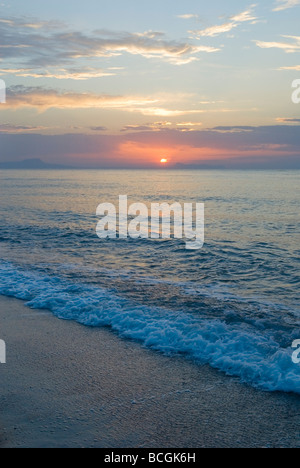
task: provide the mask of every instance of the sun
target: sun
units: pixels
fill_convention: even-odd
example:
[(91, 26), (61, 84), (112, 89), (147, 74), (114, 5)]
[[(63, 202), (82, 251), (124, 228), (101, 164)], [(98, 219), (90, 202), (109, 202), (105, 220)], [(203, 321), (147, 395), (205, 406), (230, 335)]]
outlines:
[(163, 157), (160, 161), (161, 164), (167, 164), (168, 163), (168, 159), (164, 158)]

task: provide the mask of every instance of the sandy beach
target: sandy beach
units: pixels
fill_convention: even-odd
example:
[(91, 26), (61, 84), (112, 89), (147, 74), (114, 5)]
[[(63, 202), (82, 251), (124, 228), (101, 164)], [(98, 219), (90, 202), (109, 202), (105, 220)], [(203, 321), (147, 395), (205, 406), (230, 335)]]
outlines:
[(264, 393), (242, 384), (238, 381), (208, 367), (199, 365), (181, 358), (170, 358), (140, 347), (137, 343), (120, 339), (109, 330), (85, 327), (72, 322), (58, 320), (48, 311), (31, 310), (20, 301), (0, 296), (1, 339), (6, 340), (7, 352), (7, 363), (0, 366), (1, 389), (0, 394), (0, 448), (23, 447), (56, 447), (149, 448), (254, 447), (299, 447), (300, 407), (300, 397), (291, 394)]

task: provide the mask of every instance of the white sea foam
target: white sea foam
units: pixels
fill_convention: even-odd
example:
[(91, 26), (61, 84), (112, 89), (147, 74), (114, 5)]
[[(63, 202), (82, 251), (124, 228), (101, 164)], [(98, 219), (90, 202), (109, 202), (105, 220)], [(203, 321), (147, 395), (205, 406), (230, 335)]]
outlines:
[(280, 391), (300, 393), (300, 367), (291, 362), (292, 348), (282, 348), (278, 342), (280, 330), (276, 329), (276, 336), (271, 329), (260, 330), (246, 323), (229, 324), (224, 321), (212, 319), (202, 319), (180, 311), (176, 312), (156, 307), (134, 304), (110, 291), (104, 289), (81, 284), (70, 283), (57, 277), (50, 277), (17, 269), (12, 264), (2, 263), (0, 267), (0, 294), (14, 297), (27, 301), (27, 305), (32, 308), (43, 308), (51, 310), (57, 317), (67, 320), (74, 320), (84, 325), (94, 327), (109, 326), (121, 336), (139, 341), (145, 346), (167, 354), (183, 354), (202, 363), (206, 363), (231, 375), (239, 376), (242, 381), (269, 391)]

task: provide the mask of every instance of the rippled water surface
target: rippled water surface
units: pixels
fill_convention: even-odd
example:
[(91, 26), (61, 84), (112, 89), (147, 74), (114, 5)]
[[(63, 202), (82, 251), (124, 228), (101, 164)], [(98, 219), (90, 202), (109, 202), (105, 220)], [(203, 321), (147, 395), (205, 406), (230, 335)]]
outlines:
[[(181, 353), (200, 362), (204, 362), (263, 389), (300, 392), (300, 367), (291, 362), (292, 341), (300, 338), (299, 261), (300, 257), (299, 172), (117, 171), (1, 171), (0, 175), (1, 215), (0, 238), (0, 293), (25, 299), (32, 308), (46, 307), (60, 318), (75, 320), (89, 326), (110, 326), (122, 336), (140, 341), (144, 345), (168, 354)], [(151, 202), (204, 202), (206, 211), (205, 246), (199, 251), (187, 251), (183, 240), (99, 240), (95, 231), (97, 223), (96, 208), (102, 202), (118, 203), (118, 195), (128, 195), (129, 202), (143, 202), (149, 206)]]

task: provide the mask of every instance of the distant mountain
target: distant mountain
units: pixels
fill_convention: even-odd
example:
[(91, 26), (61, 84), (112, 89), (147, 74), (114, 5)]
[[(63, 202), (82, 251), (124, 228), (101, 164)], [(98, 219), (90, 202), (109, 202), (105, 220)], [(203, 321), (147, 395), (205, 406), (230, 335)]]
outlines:
[(25, 160), (13, 162), (0, 162), (0, 169), (21, 169), (36, 170), (41, 169), (39, 170), (46, 169), (72, 169), (72, 167), (65, 166), (57, 164), (50, 164), (45, 162), (40, 159), (27, 159)]

